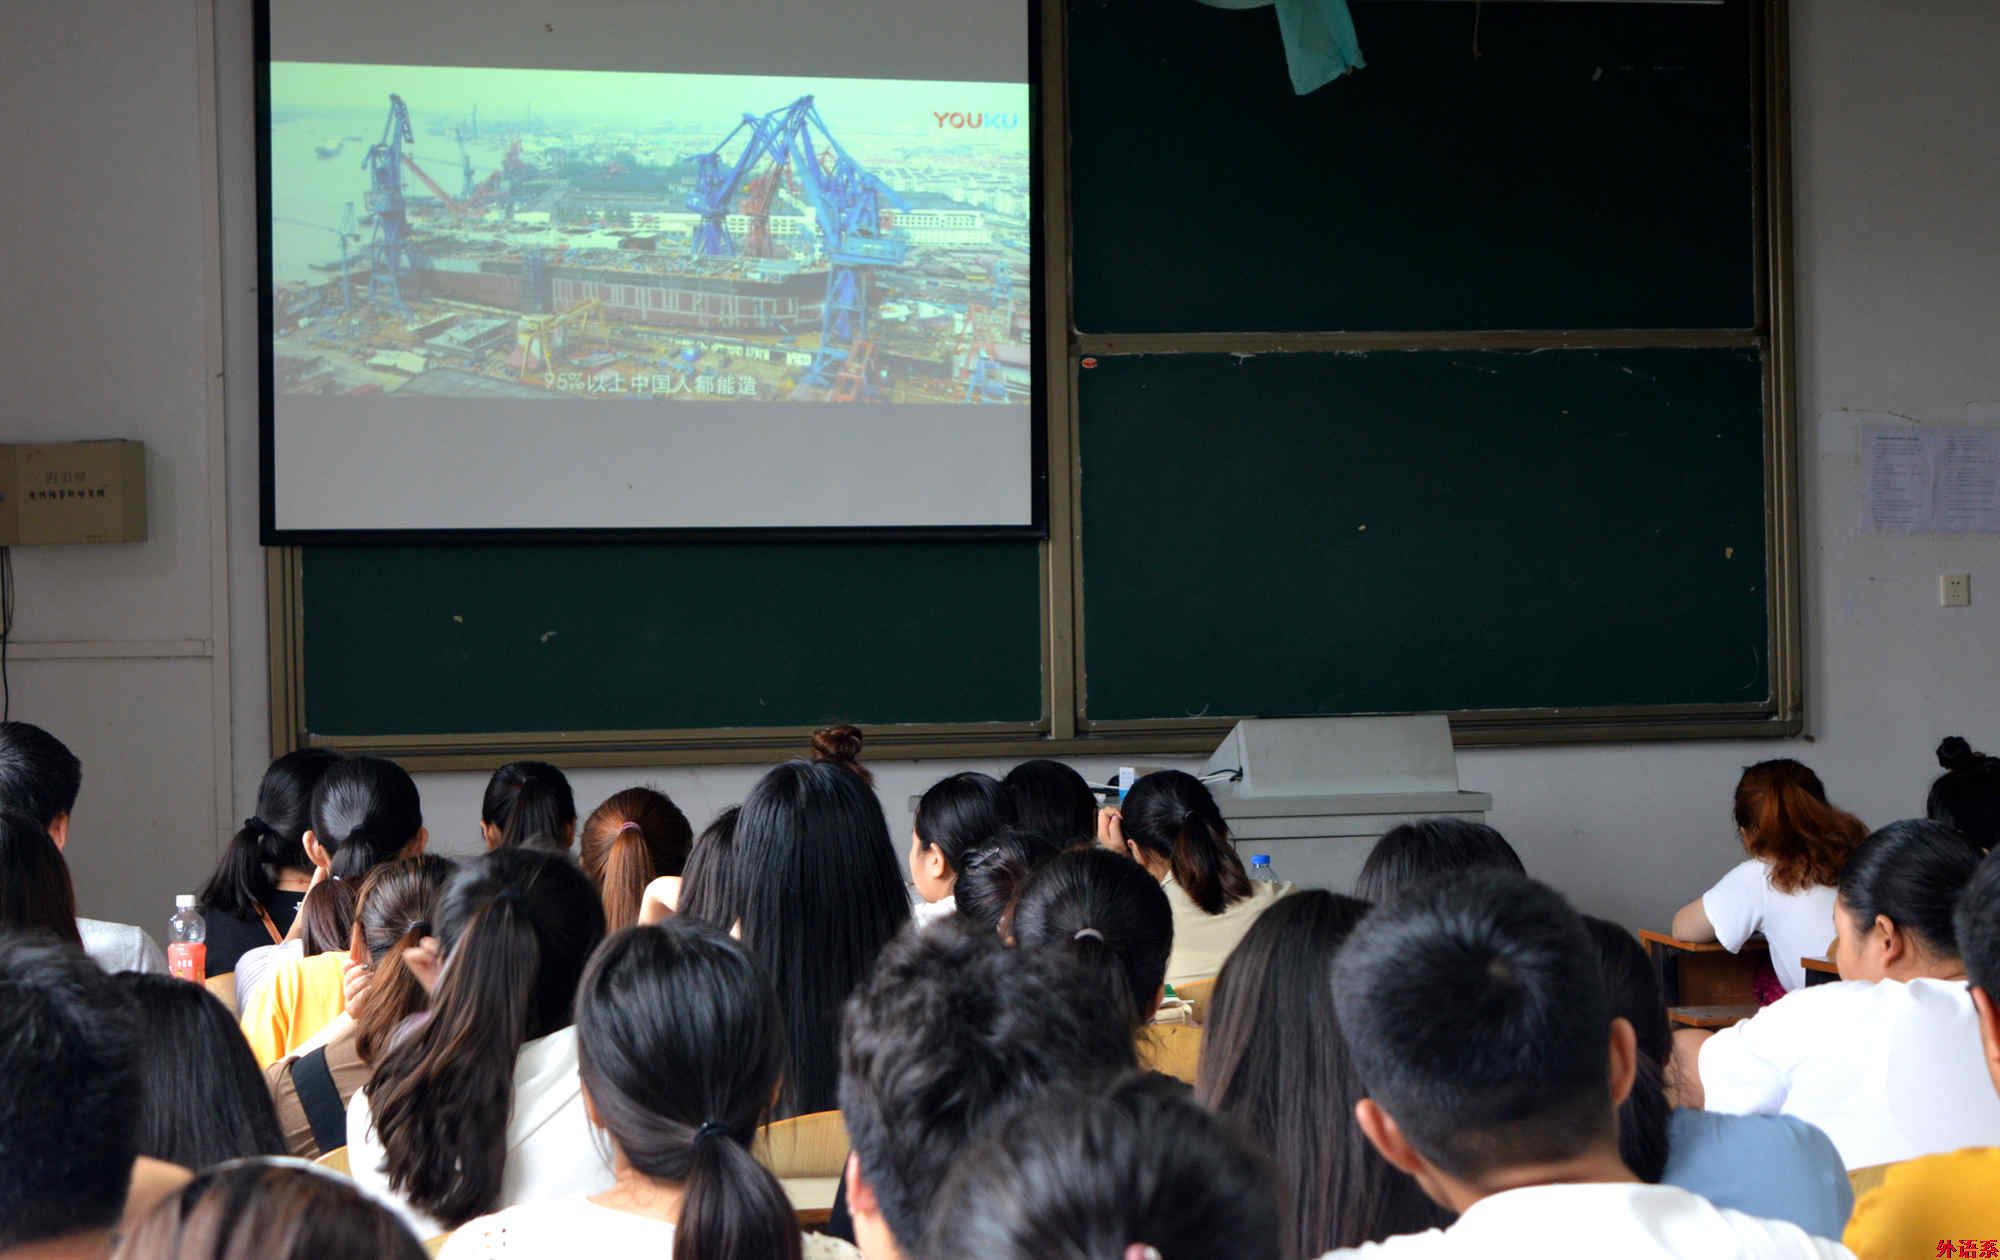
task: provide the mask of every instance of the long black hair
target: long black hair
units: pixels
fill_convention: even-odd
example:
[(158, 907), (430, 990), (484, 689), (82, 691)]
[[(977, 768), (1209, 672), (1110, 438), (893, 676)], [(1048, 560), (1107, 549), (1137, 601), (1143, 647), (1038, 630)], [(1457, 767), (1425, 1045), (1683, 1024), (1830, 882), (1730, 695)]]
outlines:
[(200, 985), (161, 975), (126, 972), (113, 975), (110, 981), (129, 1005), (137, 1026), (144, 1030), (135, 1062), (141, 1097), (138, 1153), (196, 1170), (230, 1159), (285, 1154), (287, 1149), (269, 1090), (239, 1026), (224, 1005)]
[(750, 1145), (769, 1108), (785, 1063), (782, 1013), (770, 983), (739, 945), (709, 925), (672, 918), (659, 926), (629, 928), (607, 939), (583, 975), (576, 1000), (580, 1073), (599, 1121), (635, 1173), (682, 1188), (685, 1194), (672, 1248), (673, 1260), (798, 1260), (802, 1245), (794, 1211), (777, 1179), (751, 1154)]
[(1034, 872), (1064, 850), (1064, 846), (1046, 835), (1017, 826), (1004, 828), (965, 855), (953, 888), (956, 914), (990, 932), (1011, 935), (1010, 915), (1022, 886)]
[(522, 848), (500, 848), (459, 869), (445, 890), (436, 921), (445, 965), (430, 1003), (430, 1016), (415, 1032), (385, 1051), (365, 1088), (391, 1186), (414, 1206), (452, 1227), (493, 1209), (502, 1187), (517, 1057), (523, 1044), (570, 1025), (577, 984), (587, 959), (605, 933), (602, 907), (596, 891), (575, 865), (561, 855)]
[(1004, 826), (1011, 822), (1012, 812), (1007, 793), (999, 781), (986, 774), (968, 771), (955, 774), (937, 782), (921, 796), (914, 818), (914, 831), (921, 844), (937, 847), (952, 873), (961, 873), (966, 855), (988, 842)]
[(1937, 960), (1959, 958), (1954, 920), (1957, 903), (1970, 882), (1982, 855), (1964, 835), (1947, 825), (1926, 820), (1905, 820), (1886, 825), (1869, 836), (1851, 855), (1838, 885), (1838, 902), (1864, 929), (1883, 916), (1914, 937), (1923, 950)]
[(44, 825), (29, 815), (11, 810), (0, 810), (0, 931), (40, 932), (81, 949), (72, 879), (62, 856)]
[(1074, 849), (1054, 857), (1028, 879), (1015, 906), (1011, 927), (1017, 944), (1022, 949), (1055, 949), (1073, 957), (1099, 979), (1132, 1024), (1141, 1026), (1150, 1018), (1163, 982), (1173, 942), (1172, 909), (1159, 883), (1134, 861), (1102, 847)]
[(789, 1061), (776, 1114), (782, 1118), (836, 1107), (839, 1018), (844, 999), (870, 971), (883, 945), (909, 921), (911, 912), (902, 870), (876, 793), (851, 771), (834, 763), (791, 761), (770, 770), (743, 802), (736, 822), (734, 871), (743, 945), (771, 976), (785, 1011)]
[(1927, 794), (1926, 817), (1954, 827), (1982, 850), (1991, 851), (2000, 840), (2000, 759), (1974, 750), (1962, 736), (1948, 736), (1939, 744), (1936, 757), (1945, 772), (1933, 782)]
[(1491, 868), (1525, 874), (1525, 867), (1514, 849), (1497, 830), (1482, 823), (1451, 817), (1430, 817), (1398, 825), (1383, 834), (1368, 854), (1356, 881), (1355, 894), (1365, 900), (1380, 904), (1409, 889), (1464, 870)]
[(1333, 959), (1370, 906), (1359, 899), (1314, 889), (1284, 896), (1258, 917), (1221, 968), (1205, 1022), (1195, 1093), (1198, 1102), (1231, 1119), (1272, 1157), (1280, 1184), (1288, 1188), (1290, 1209), (1283, 1222), (1293, 1257), (1310, 1257), (1448, 1224), (1453, 1217), (1427, 1197), (1414, 1180), (1388, 1164), (1362, 1134), (1354, 1118), (1354, 1105), (1365, 1093), (1348, 1053), (1334, 1007), (1330, 976)]
[(1251, 894), (1252, 888), (1212, 793), (1196, 777), (1180, 771), (1160, 771), (1139, 778), (1120, 807), (1124, 837), (1149, 853), (1168, 860), (1173, 877), (1200, 909), (1213, 915)]
[(566, 852), (573, 841), (577, 814), (572, 787), (560, 769), (546, 762), (527, 760), (504, 763), (491, 777), (482, 798), (481, 822), (499, 833), (498, 847), (530, 846)]
[(736, 874), (736, 826), (741, 807), (731, 806), (724, 809), (694, 842), (683, 870), (683, 879), (676, 914), (728, 930), (739, 920), (741, 912)]
[(1652, 966), (1636, 937), (1616, 924), (1591, 916), (1583, 916), (1584, 924), (1597, 949), (1605, 993), (1614, 1016), (1625, 1018), (1635, 1029), (1638, 1061), (1633, 1088), (1618, 1110), (1620, 1156), (1636, 1177), (1647, 1183), (1657, 1183), (1663, 1176), (1670, 1152), (1669, 1133), (1670, 1108), (1665, 1095), (1665, 1074), (1672, 1051), (1672, 1039), (1663, 994)]
[(198, 897), (202, 909), (254, 920), (261, 906), (275, 896), (278, 873), (311, 870), (301, 839), (311, 824), (310, 809), (314, 791), (327, 769), (343, 758), (331, 749), (305, 748), (283, 754), (269, 765), (259, 786), (255, 811), (234, 834)]
[(412, 777), (394, 762), (371, 756), (359, 756), (339, 761), (326, 769), (313, 793), (311, 816), (314, 839), (331, 856), (331, 876), (357, 881), (376, 865), (397, 858), (424, 831), (420, 799)]
[(1098, 800), (1082, 775), (1066, 763), (1041, 757), (1018, 764), (1001, 781), (1008, 797), (1012, 821), (1024, 828), (1055, 839), (1062, 847), (1094, 841), (1096, 835)]
[(956, 1160), (931, 1212), (921, 1256), (933, 1260), (972, 1255), (987, 1260), (1042, 1260), (1052, 1257), (1122, 1260), (1137, 1246), (1151, 1247), (1165, 1260), (1279, 1260), (1284, 1251), (1277, 1186), (1267, 1160), (1172, 1082), (1136, 1076), (1110, 1089), (1058, 1088), (1014, 1112)]

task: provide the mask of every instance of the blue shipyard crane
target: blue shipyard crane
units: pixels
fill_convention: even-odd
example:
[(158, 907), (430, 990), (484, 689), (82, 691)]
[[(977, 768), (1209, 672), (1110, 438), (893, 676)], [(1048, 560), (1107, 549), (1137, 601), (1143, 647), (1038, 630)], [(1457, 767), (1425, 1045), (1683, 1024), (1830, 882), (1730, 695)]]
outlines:
[(400, 291), (400, 278), (408, 250), (408, 225), (402, 177), (404, 143), (414, 144), (414, 135), (407, 106), (399, 95), (391, 94), (389, 109), (381, 139), (371, 146), (364, 157), (363, 169), (370, 173), (370, 183), (365, 196), (367, 219), (373, 225), (369, 251), (369, 300), (374, 301), (385, 298), (399, 308), (408, 310)]

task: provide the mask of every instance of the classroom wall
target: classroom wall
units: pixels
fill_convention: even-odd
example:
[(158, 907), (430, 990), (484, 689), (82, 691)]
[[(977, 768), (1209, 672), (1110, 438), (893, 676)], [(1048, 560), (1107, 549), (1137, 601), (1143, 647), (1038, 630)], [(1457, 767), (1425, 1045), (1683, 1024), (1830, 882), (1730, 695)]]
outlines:
[[(210, 0), (26, 0), (12, 5), (0, 87), (9, 118), (36, 120), (0, 136), (0, 161), (23, 175), (9, 200), (10, 337), (0, 338), (0, 366), (24, 403), (7, 411), (6, 436), (141, 435), (154, 445), (156, 537), (137, 548), (19, 552), (21, 612), (15, 712), (60, 729), (93, 766), (74, 856), (86, 909), (153, 922), (219, 844), (223, 824), (248, 812), (266, 748), (262, 557), (255, 544), (254, 236), (249, 166), (248, 0), (216, 0), (223, 284), (209, 299), (224, 328), (228, 522), (205, 496), (225, 463), (205, 440), (200, 149), (201, 28)], [(1589, 908), (1633, 924), (1657, 924), (1733, 858), (1726, 799), (1740, 766), (1766, 756), (1795, 755), (1820, 768), (1838, 799), (1875, 823), (1920, 810), (1937, 737), (1954, 732), (2000, 747), (2000, 540), (1858, 536), (1854, 412), (1891, 412), (1934, 423), (2000, 418), (2000, 361), (1989, 350), (2000, 311), (2000, 176), (1989, 147), (2000, 117), (2000, 8), (1972, 0), (1884, 5), (1866, 0), (1793, 0), (1800, 412), (1804, 492), (1808, 734), (1798, 741), (1466, 751), (1461, 779), (1496, 796), (1494, 819), (1537, 869)], [(628, 782), (656, 782), (699, 823), (746, 792), (754, 767), (577, 773), (583, 808)], [(474, 847), (480, 776), (420, 775), (427, 815), (441, 849)], [(907, 840), (906, 798), (958, 764), (875, 763), (892, 830)], [(50, 643), (128, 644), (161, 639), (194, 656), (109, 661)], [(1973, 573), (1972, 608), (1938, 609), (1937, 574)], [(1093, 777), (1116, 767), (1109, 757), (1082, 764)]]

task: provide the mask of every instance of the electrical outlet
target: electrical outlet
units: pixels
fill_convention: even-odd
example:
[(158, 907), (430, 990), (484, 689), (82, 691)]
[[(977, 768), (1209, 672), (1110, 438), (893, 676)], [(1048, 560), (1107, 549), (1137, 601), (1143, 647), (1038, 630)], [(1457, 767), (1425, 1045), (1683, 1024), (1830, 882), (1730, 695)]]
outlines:
[(1970, 605), (1970, 575), (1965, 573), (1941, 574), (1939, 597), (1941, 607), (1965, 607)]

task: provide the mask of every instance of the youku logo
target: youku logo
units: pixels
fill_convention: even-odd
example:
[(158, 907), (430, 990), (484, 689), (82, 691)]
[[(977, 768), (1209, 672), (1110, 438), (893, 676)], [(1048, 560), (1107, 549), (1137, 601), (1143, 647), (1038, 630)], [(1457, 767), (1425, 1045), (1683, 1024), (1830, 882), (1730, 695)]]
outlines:
[(951, 112), (933, 111), (938, 129), (969, 130), (975, 129), (1014, 130), (1022, 126), (1020, 113), (974, 112), (955, 111)]

